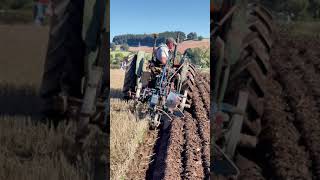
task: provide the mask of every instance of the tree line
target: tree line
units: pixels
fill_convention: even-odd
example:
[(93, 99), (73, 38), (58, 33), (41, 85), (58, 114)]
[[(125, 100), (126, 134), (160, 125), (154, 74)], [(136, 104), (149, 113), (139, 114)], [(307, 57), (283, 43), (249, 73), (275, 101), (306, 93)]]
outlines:
[[(114, 37), (112, 41), (114, 45), (127, 44), (130, 46), (153, 46), (154, 44), (154, 38), (152, 34), (126, 34), (122, 35), (119, 35)], [(180, 33), (179, 36), (180, 42), (181, 42), (186, 39), (193, 39), (193, 40), (197, 39), (201, 40), (204, 38), (201, 36), (197, 36), (196, 32), (192, 32), (187, 35), (183, 32), (181, 31), (167, 31), (158, 34), (157, 45), (157, 46), (162, 43), (165, 43), (165, 40), (170, 37), (176, 38), (178, 33)]]
[(0, 3), (0, 9), (8, 10), (12, 10), (27, 9), (32, 9), (33, 4), (33, 0), (1, 0)]
[(281, 0), (283, 1), (275, 0), (262, 0), (261, 2), (265, 5), (270, 9), (274, 11), (279, 13), (283, 13), (290, 16), (293, 20), (310, 19), (319, 19), (320, 17), (320, 0)]

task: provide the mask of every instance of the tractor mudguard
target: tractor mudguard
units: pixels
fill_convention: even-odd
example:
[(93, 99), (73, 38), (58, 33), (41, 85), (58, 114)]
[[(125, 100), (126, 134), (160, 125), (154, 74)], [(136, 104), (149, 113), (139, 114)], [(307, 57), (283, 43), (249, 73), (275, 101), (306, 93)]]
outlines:
[(236, 63), (240, 56), (240, 53), (242, 44), (242, 40), (243, 40), (245, 35), (248, 34), (246, 20), (247, 22), (246, 15), (247, 5), (246, 0), (238, 0), (237, 7), (238, 7), (236, 11), (234, 13), (232, 17), (232, 21), (230, 29), (228, 34), (227, 35), (227, 40), (225, 45), (226, 51), (225, 57), (230, 64), (232, 65)]
[(145, 59), (145, 52), (143, 51), (138, 51), (137, 55), (136, 66), (135, 74), (139, 77), (141, 76), (144, 69), (147, 69), (143, 66), (145, 66), (145, 61), (148, 61), (146, 60)]

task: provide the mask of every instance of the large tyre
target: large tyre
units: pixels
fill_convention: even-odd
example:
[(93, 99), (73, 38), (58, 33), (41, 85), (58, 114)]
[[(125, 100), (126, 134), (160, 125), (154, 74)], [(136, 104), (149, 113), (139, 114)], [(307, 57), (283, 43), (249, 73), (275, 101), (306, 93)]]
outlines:
[(82, 98), (81, 87), (81, 79), (84, 74), (84, 64), (83, 62), (85, 50), (85, 44), (82, 38), (82, 29), (83, 15), (84, 1), (82, 0), (77, 1), (67, 0), (57, 0), (52, 3), (54, 11), (54, 13), (51, 19), (49, 39), (47, 52), (41, 86), (40, 89), (40, 94), (42, 101), (41, 112), (43, 117), (53, 119), (54, 124), (56, 127), (62, 117), (60, 112), (55, 109), (55, 102), (54, 97), (62, 92), (74, 97)]
[[(254, 144), (256, 143), (261, 130), (261, 121), (264, 111), (264, 99), (266, 92), (266, 81), (271, 71), (269, 59), (270, 59), (270, 51), (272, 46), (273, 34), (272, 16), (264, 9), (254, 4), (250, 4), (248, 7), (247, 33), (242, 41), (240, 57), (236, 64), (232, 65), (230, 71), (230, 76), (224, 100), (224, 102), (235, 105), (239, 104), (240, 95), (248, 94), (247, 102), (243, 102), (246, 104), (245, 111), (246, 115), (244, 117), (241, 129), (241, 135), (236, 133), (236, 136), (245, 136), (249, 141), (253, 139)], [(239, 142), (230, 141), (230, 144), (227, 143), (222, 147), (233, 152), (234, 145), (236, 146), (235, 153), (231, 153), (229, 154), (247, 156), (241, 153), (241, 147), (237, 146)], [(225, 31), (216, 37), (226, 44), (231, 42), (227, 42), (227, 31)], [(231, 125), (237, 126), (237, 122)], [(239, 167), (240, 172), (243, 170)], [(229, 157), (232, 159), (236, 157)], [(226, 54), (229, 52), (223, 52)]]
[[(271, 23), (272, 19), (266, 11), (260, 7), (255, 5), (249, 5), (248, 32), (242, 42), (243, 42), (241, 53), (240, 57), (236, 64), (231, 67), (230, 79), (228, 87), (226, 91), (226, 100), (230, 103), (234, 104), (237, 99), (238, 94), (239, 93), (235, 93), (235, 89), (238, 92), (241, 90), (247, 91), (249, 95), (248, 108), (252, 108), (250, 112), (251, 117), (254, 113), (256, 116), (256, 118), (260, 118), (263, 114), (263, 101), (266, 91), (266, 83), (267, 77), (270, 73), (270, 52), (272, 44), (272, 38), (273, 28)], [(248, 116), (249, 120), (254, 120), (249, 118)]]
[(194, 77), (197, 76), (197, 72), (194, 65), (189, 62), (185, 62), (182, 67), (180, 73), (182, 84), (181, 88), (181, 92), (180, 93), (184, 94), (184, 91), (188, 91), (188, 94), (187, 103), (191, 105), (191, 96), (190, 96), (194, 90), (195, 85), (196, 86)]
[(64, 1), (61, 0), (53, 2), (54, 13), (51, 19), (48, 47), (45, 64), (40, 93), (45, 105), (43, 111), (51, 111), (53, 102), (52, 97), (58, 95), (62, 90), (71, 96), (77, 97), (81, 97), (81, 80), (84, 74), (84, 63), (85, 44), (82, 38), (82, 29), (83, 15), (84, 1), (82, 0), (77, 1), (73, 0), (66, 0)]
[(55, 94), (65, 87), (62, 86), (68, 86), (67, 89), (73, 96), (79, 96), (81, 89), (81, 77), (83, 76), (84, 66), (83, 59), (84, 59), (85, 45), (82, 39), (82, 28), (84, 0), (76, 1), (67, 0), (69, 1), (57, 1), (53, 6), (57, 9), (51, 20), (50, 33), (44, 74), (42, 88), (44, 95), (51, 94), (51, 93)]

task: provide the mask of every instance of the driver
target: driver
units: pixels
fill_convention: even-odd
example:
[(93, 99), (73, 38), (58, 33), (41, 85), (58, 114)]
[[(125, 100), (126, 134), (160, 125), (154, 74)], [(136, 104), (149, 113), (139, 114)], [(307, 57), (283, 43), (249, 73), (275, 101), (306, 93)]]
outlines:
[(157, 49), (155, 53), (156, 55), (156, 60), (155, 64), (158, 65), (164, 65), (168, 62), (167, 61), (171, 59), (175, 45), (177, 45), (176, 41), (171, 37), (167, 39), (166, 40), (166, 44), (161, 44)]

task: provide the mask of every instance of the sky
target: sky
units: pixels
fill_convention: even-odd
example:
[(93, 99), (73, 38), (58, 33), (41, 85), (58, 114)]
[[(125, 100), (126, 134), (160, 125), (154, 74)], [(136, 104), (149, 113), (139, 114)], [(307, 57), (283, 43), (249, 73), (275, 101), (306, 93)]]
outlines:
[(196, 32), (199, 37), (199, 35), (208, 38), (210, 33), (210, 0), (110, 0), (110, 18), (111, 42), (114, 36), (124, 34), (143, 34), (158, 33), (166, 31), (181, 31), (187, 34), (191, 32)]

